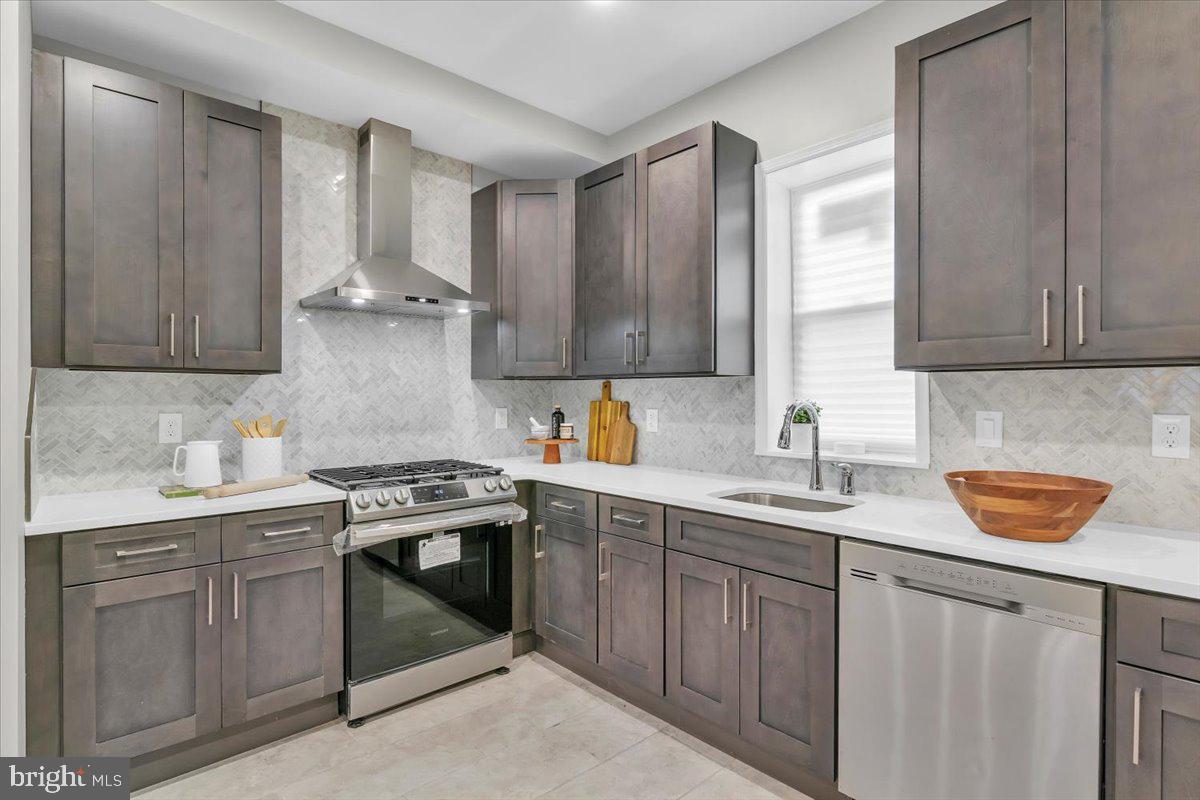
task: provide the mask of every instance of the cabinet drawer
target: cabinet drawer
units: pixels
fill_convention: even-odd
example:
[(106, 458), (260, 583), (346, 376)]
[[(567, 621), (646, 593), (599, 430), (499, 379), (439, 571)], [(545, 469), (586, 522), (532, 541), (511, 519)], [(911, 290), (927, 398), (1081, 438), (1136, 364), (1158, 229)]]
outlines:
[(82, 584), (197, 566), (217, 562), (221, 560), (220, 517), (200, 518), (64, 534), (62, 541), (62, 582), (64, 586)]
[(1117, 597), (1117, 613), (1116, 628), (1118, 660), (1124, 662), (1195, 680), (1200, 680), (1200, 602), (1179, 598), (1170, 598), (1119, 589)]
[(601, 494), (598, 501), (598, 527), (601, 532), (608, 533), (659, 545), (664, 544), (664, 513), (663, 506), (653, 503)]
[(327, 545), (341, 528), (343, 509), (342, 504), (332, 503), (322, 505), (257, 512), (223, 517), (221, 527), (222, 559), (226, 561)]
[(591, 492), (539, 483), (537, 487), (536, 498), (537, 516), (573, 524), (595, 530), (597, 517), (597, 495)]
[(830, 588), (835, 587), (835, 539), (831, 536), (776, 525), (669, 507), (666, 512), (666, 547), (763, 572)]

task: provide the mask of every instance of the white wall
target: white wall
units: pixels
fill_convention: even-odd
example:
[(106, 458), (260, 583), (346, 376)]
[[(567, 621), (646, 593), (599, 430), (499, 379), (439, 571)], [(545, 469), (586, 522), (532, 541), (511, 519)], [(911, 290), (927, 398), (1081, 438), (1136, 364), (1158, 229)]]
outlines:
[(894, 104), (894, 48), (899, 44), (995, 4), (997, 0), (889, 0), (825, 32), (764, 61), (613, 134), (608, 144), (614, 159), (712, 119), (756, 140), (764, 160), (891, 118)]
[(29, 148), (30, 100), (30, 9), (28, 0), (0, 3), (0, 754), (10, 756), (24, 753), (23, 528), (24, 506), (24, 454), (23, 441), (29, 381)]

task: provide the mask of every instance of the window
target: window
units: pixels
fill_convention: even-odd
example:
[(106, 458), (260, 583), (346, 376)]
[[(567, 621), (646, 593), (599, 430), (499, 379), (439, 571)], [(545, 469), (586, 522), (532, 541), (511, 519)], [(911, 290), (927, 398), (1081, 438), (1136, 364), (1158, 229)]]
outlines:
[(785, 406), (794, 398), (810, 400), (820, 406), (822, 455), (853, 462), (928, 467), (927, 376), (893, 369), (893, 254), (894, 142), (889, 122), (835, 141), (763, 163), (758, 167), (759, 261), (757, 268), (757, 453), (808, 458), (806, 447), (783, 452), (775, 445)]

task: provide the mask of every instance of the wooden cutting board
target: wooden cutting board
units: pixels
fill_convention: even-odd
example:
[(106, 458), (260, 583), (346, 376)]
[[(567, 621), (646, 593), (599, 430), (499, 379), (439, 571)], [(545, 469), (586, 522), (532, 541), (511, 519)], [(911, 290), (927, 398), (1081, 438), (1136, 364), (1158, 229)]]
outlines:
[[(590, 460), (607, 461), (608, 447), (608, 430), (611, 423), (616, 417), (616, 404), (611, 398), (611, 381), (605, 380), (602, 385), (602, 396), (596, 407), (596, 421), (594, 426), (589, 418), (589, 434), (588, 451)], [(595, 440), (596, 444), (593, 451), (593, 438), (592, 433), (593, 427), (596, 431)]]
[(597, 399), (589, 402), (589, 419), (586, 452), (587, 459), (593, 461), (597, 460), (597, 456), (599, 440), (599, 422), (601, 402)]
[(612, 464), (627, 465), (632, 463), (633, 452), (637, 431), (636, 427), (629, 418), (629, 402), (620, 403), (619, 417), (610, 425), (609, 434), (610, 452), (607, 460)]
[(308, 481), (309, 477), (305, 474), (299, 475), (285, 475), (279, 477), (229, 483), (203, 489), (201, 494), (207, 499), (225, 497), (295, 485)]

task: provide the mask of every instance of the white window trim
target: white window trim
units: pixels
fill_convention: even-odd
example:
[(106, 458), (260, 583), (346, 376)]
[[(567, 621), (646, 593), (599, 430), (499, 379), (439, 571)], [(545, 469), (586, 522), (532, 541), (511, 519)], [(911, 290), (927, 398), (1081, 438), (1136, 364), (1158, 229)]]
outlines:
[[(836, 138), (759, 163), (755, 169), (755, 305), (755, 392), (756, 398), (755, 455), (806, 460), (811, 460), (811, 452), (779, 449), (776, 443), (785, 407), (793, 400), (792, 323), (792, 288), (790, 192), (800, 182), (791, 168), (803, 162), (892, 133), (894, 122), (890, 119)], [(929, 446), (928, 374), (917, 372), (915, 382), (916, 396), (916, 452), (913, 458), (823, 453), (821, 460), (927, 469), (930, 463)], [(774, 343), (769, 349), (765, 344), (768, 340)]]

